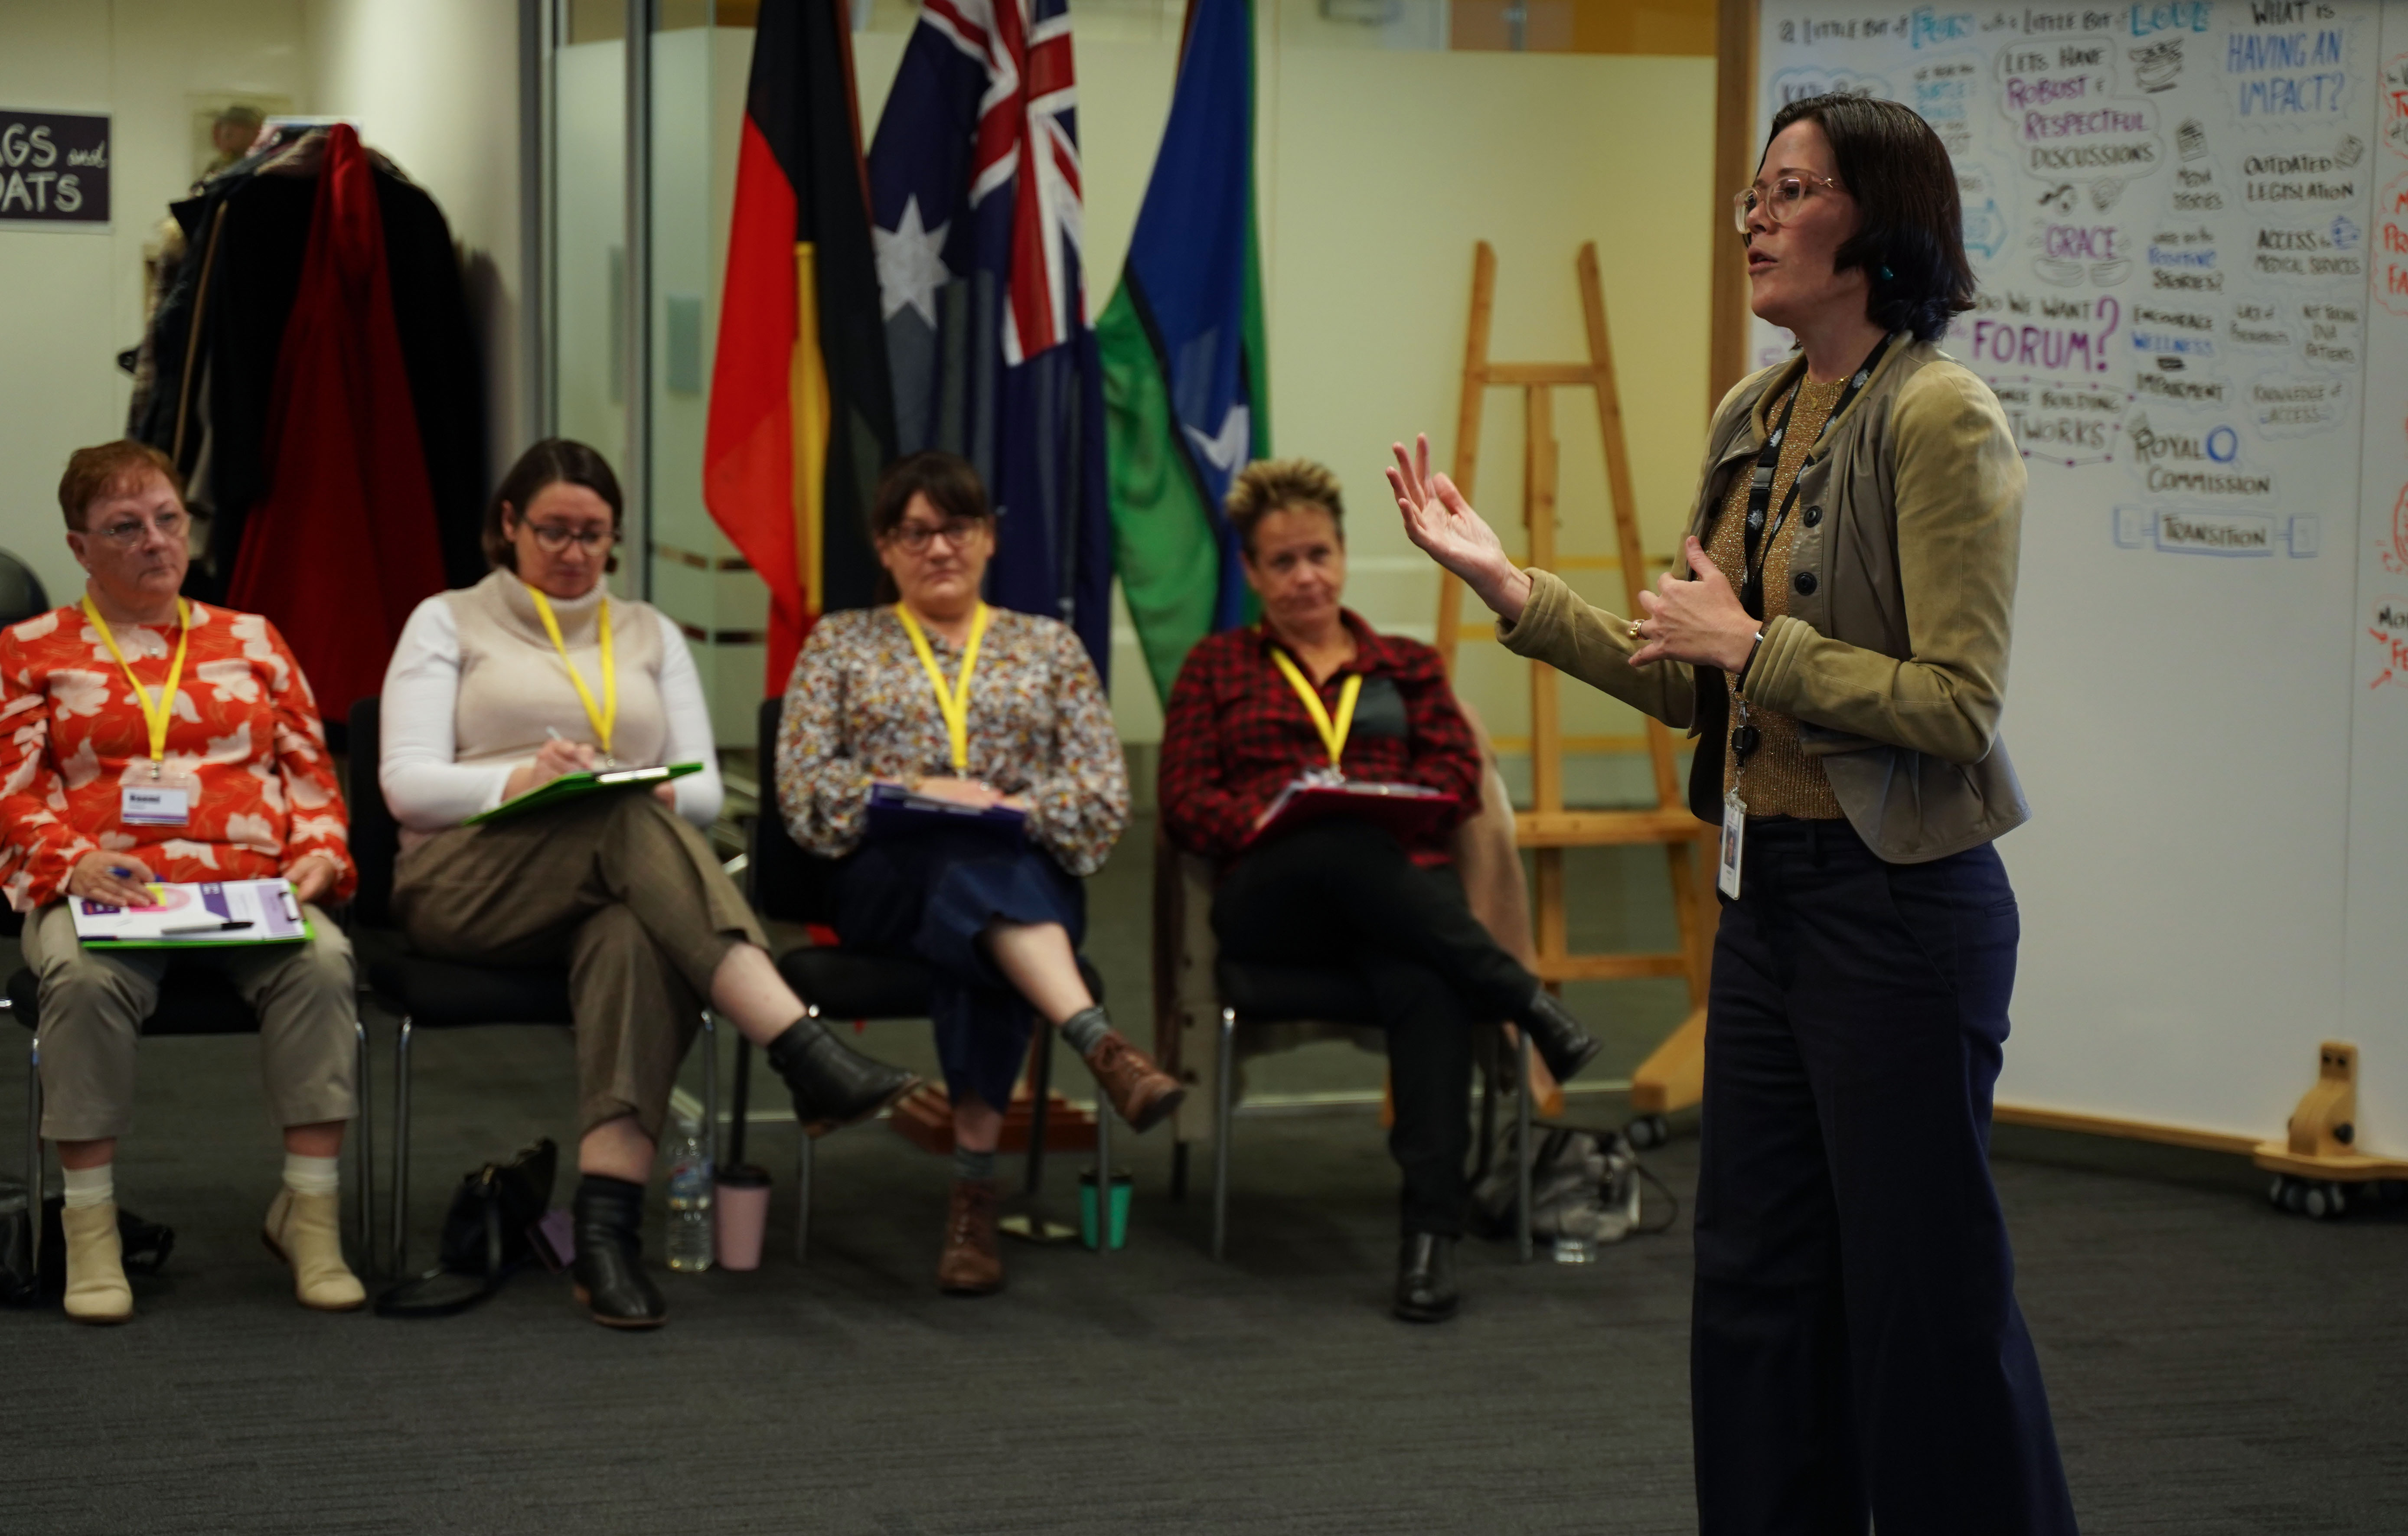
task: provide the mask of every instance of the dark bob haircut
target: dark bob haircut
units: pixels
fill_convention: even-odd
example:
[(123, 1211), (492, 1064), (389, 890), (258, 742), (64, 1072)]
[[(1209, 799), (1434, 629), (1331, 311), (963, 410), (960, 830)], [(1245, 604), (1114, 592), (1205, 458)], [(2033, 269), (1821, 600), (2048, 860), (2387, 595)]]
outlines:
[(1923, 343), (1942, 337), (1954, 315), (1973, 308), (1975, 280), (1962, 244), (1962, 214), (1956, 174), (1946, 151), (1929, 125), (1910, 108), (1897, 102), (1834, 93), (1802, 98), (1782, 108), (1772, 121), (1772, 137), (1800, 120), (1816, 122), (1832, 148), (1838, 179), (1857, 203), (1861, 223), (1857, 233), (1835, 252), (1835, 269), (1864, 268), (1869, 280), (1868, 318), (1888, 331), (1910, 330)]
[[(609, 506), (614, 537), (624, 531), (624, 496), (613, 472), (601, 452), (579, 440), (549, 438), (530, 447), (505, 476), (488, 509), (481, 533), (482, 551), (491, 567), (515, 571), (515, 549), (504, 529), (505, 508), (523, 519), (531, 501), (545, 488), (555, 483), (575, 484), (593, 491)], [(615, 552), (605, 569), (616, 570)]]
[[(915, 495), (924, 495), (945, 519), (993, 520), (994, 514), (975, 467), (961, 456), (939, 451), (924, 451), (901, 457), (885, 467), (877, 485), (869, 518), (869, 532), (873, 542), (882, 540), (898, 527)], [(891, 575), (882, 567), (877, 581), (876, 600), (882, 603), (897, 601), (900, 594)]]

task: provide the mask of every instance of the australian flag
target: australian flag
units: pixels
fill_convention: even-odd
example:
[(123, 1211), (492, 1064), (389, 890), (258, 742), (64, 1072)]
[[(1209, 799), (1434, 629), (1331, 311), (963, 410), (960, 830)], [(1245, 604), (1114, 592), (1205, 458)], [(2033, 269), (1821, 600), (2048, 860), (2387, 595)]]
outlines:
[(1079, 634), (1101, 675), (1109, 663), (1111, 547), (1099, 370), (1081, 266), (1082, 172), (1076, 135), (1071, 30), (1067, 0), (925, 0), (883, 111), (868, 159), (876, 260), (895, 395), (898, 450), (953, 451), (977, 467), (1000, 518), (986, 596), (996, 605), (1060, 619)]

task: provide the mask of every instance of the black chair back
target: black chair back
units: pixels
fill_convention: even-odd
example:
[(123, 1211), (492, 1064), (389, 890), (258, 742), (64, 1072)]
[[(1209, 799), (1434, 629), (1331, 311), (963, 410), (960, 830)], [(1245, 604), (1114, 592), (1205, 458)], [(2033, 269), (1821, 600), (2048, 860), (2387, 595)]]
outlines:
[(24, 563), (12, 553), (0, 549), (0, 626), (11, 625), (50, 610), (52, 607), (38, 578)]
[(761, 801), (748, 849), (752, 896), (755, 909), (766, 918), (793, 923), (834, 924), (838, 906), (834, 861), (811, 854), (794, 842), (784, 827), (775, 787), (776, 741), (783, 705), (781, 696), (763, 699), (757, 714), (758, 775)]
[(380, 781), (380, 699), (372, 695), (353, 702), (349, 721), (350, 808), (350, 847), (360, 878), (351, 907), (356, 922), (374, 926), (386, 926), (390, 921), (391, 897), (398, 851), (398, 826), (382, 796)]

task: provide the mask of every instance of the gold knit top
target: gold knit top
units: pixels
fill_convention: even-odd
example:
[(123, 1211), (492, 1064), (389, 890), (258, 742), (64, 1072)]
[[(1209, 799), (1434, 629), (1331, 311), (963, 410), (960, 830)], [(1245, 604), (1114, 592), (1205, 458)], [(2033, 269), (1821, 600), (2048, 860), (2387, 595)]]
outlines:
[[(1749, 720), (1760, 732), (1760, 744), (1749, 757), (1739, 789), (1750, 816), (1785, 816), (1805, 819), (1838, 819), (1844, 816), (1819, 760), (1802, 749), (1795, 718), (1750, 704)], [(1778, 457), (1767, 516), (1775, 517), (1845, 387), (1845, 379), (1820, 384), (1801, 374), (1788, 432)], [(1738, 475), (1706, 541), (1708, 553), (1737, 592), (1743, 584), (1746, 510), (1752, 465)], [(1806, 508), (1795, 505), (1763, 551), (1764, 619), (1767, 624), (1788, 611), (1791, 555)], [(1724, 789), (1734, 787), (1734, 762), (1726, 741), (1724, 759)], [(1779, 423), (1784, 399), (1774, 399), (1767, 412), (1768, 423)], [(1739, 696), (1735, 674), (1727, 679), (1733, 699)]]

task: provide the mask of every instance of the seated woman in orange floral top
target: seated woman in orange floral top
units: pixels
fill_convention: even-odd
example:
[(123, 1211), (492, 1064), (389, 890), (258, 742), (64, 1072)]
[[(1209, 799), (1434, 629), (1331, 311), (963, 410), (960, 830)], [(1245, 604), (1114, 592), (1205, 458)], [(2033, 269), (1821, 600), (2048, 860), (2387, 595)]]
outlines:
[(284, 1184), (267, 1213), (265, 1237), (294, 1269), (298, 1300), (324, 1311), (357, 1308), (366, 1295), (343, 1260), (337, 1229), (339, 1146), (355, 1108), (355, 980), (349, 943), (315, 902), (348, 896), (356, 877), (347, 847), (348, 822), (309, 687), (282, 639), (265, 619), (182, 600), (189, 522), (174, 466), (153, 448), (123, 440), (75, 452), (59, 487), (69, 545), (90, 575), (82, 600), (0, 631), (0, 886), (23, 917), (23, 960), (38, 975), (42, 1136), (56, 1142), (64, 1171), (65, 1312), (84, 1322), (122, 1322), (133, 1311), (120, 1248), (112, 1173), (114, 1145), (130, 1122), (136, 1038), (156, 1003), (166, 959), (157, 952), (90, 950), (78, 940), (66, 897), (146, 903), (145, 883), (289, 878), (316, 934), (305, 943), (189, 951), (179, 960), (219, 967), (259, 1014), (266, 1096), (286, 1146)]
[[(995, 518), (973, 467), (953, 454), (923, 452), (888, 467), (875, 496), (870, 527), (891, 604), (824, 616), (798, 655), (786, 694), (775, 768), (779, 805), (794, 840), (822, 856), (839, 857), (838, 926), (847, 943), (919, 955), (936, 971), (933, 1021), (953, 1106), (956, 1173), (938, 1280), (947, 1293), (975, 1295), (1000, 1288), (994, 1160), (1002, 1116), (1028, 1050), (1033, 1006), (1081, 1053), (1118, 1113), (1141, 1132), (1172, 1112), (1185, 1090), (1114, 1030), (1080, 975), (1074, 953), (1084, 922), (1081, 878), (1101, 866), (1128, 819), (1125, 759), (1094, 668), (1076, 637), (1057, 620), (987, 607), (979, 595), (995, 542)], [(954, 827), (872, 836), (867, 801), (879, 782), (977, 808), (1004, 807), (1023, 813), (1025, 839)]]

